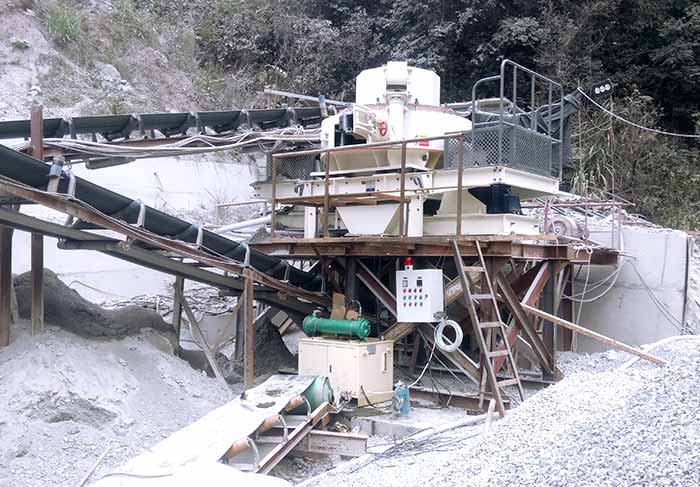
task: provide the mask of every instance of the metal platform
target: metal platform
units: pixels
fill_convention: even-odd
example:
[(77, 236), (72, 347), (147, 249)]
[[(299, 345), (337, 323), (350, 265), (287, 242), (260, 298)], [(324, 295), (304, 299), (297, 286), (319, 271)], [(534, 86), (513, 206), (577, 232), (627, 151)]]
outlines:
[[(451, 257), (450, 241), (456, 236), (405, 237), (391, 236), (358, 236), (352, 237), (318, 238), (309, 239), (293, 238), (277, 238), (254, 243), (250, 246), (261, 253), (280, 258), (299, 259), (318, 259), (322, 257), (404, 257), (408, 256), (431, 257)], [(464, 257), (474, 257), (478, 255), (475, 242), (480, 241), (485, 256), (510, 258), (518, 260), (557, 260), (586, 265), (589, 261), (589, 254), (578, 250), (569, 244), (559, 242), (555, 235), (523, 236), (504, 236), (484, 235), (482, 236), (463, 236), (458, 239), (460, 251)], [(612, 249), (595, 249), (590, 256), (590, 263), (598, 265), (614, 265), (618, 261), (619, 253)]]

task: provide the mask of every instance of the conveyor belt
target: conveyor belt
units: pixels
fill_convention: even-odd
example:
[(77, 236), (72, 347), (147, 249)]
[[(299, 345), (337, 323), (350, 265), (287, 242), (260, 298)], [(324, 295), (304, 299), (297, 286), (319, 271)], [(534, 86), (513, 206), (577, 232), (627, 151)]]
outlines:
[[(76, 178), (75, 197), (85, 203), (105, 214), (116, 217), (127, 223), (136, 223), (142, 206), (139, 202), (89, 182), (80, 178)], [(50, 166), (26, 155), (0, 145), (0, 175), (38, 189), (45, 189), (48, 182)], [(285, 281), (292, 285), (311, 291), (319, 290), (321, 286), (320, 277), (315, 274), (311, 274), (291, 266), (277, 258), (271, 257), (251, 249), (249, 256), (251, 266), (273, 278)], [(146, 206), (143, 228), (155, 234), (194, 244), (200, 231), (198, 226)], [(203, 229), (201, 246), (209, 252), (241, 262), (245, 260), (248, 247)], [(59, 192), (67, 193), (68, 179), (63, 177), (59, 186)]]
[[(299, 107), (293, 108), (259, 109), (219, 111), (166, 113), (129, 114), (64, 118), (48, 118), (43, 120), (44, 138), (60, 138), (66, 136), (74, 138), (80, 135), (100, 136), (107, 141), (127, 139), (135, 135), (140, 137), (157, 132), (165, 137), (185, 135), (192, 129), (200, 133), (212, 133), (220, 134), (234, 131), (240, 128), (246, 128), (252, 130), (265, 130), (288, 127), (292, 125), (300, 125), (304, 127), (319, 125), (322, 119), (320, 107)], [(30, 139), (30, 120), (0, 121), (0, 140), (21, 138)]]

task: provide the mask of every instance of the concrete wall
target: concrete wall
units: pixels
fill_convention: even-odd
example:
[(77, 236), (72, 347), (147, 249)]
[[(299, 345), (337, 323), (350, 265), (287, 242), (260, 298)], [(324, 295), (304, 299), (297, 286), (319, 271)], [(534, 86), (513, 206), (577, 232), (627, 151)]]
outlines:
[[(187, 215), (212, 215), (215, 203), (250, 199), (252, 191), (249, 185), (254, 180), (249, 167), (209, 158), (164, 158), (140, 160), (127, 165), (90, 171), (80, 164), (73, 168), (76, 175), (170, 213), (183, 213)], [(171, 276), (137, 266), (115, 258), (91, 251), (64, 251), (56, 247), (56, 240), (46, 238), (45, 243), (45, 267), (52, 269), (67, 284), (87, 299), (97, 302), (108, 300), (117, 300), (143, 294), (170, 293), (168, 286), (175, 280)], [(13, 273), (21, 273), (30, 269), (30, 238), (28, 233), (16, 231), (13, 241)], [(22, 207), (22, 212), (59, 222), (65, 221), (65, 215), (34, 205)]]
[[(678, 322), (682, 322), (686, 287), (687, 245), (688, 235), (682, 231), (625, 226), (622, 232), (622, 248), (629, 257), (621, 270), (614, 286), (599, 300), (584, 304), (580, 324), (594, 330), (629, 344), (638, 345), (653, 342), (665, 337), (680, 334), (680, 325), (671, 323), (653, 300), (648, 290), (635, 270), (634, 265), (652, 292)], [(609, 348), (595, 341), (579, 336), (578, 351), (588, 352), (603, 350)], [(590, 237), (607, 245), (611, 244), (609, 227), (596, 227)], [(589, 282), (593, 283), (608, 276), (613, 268), (594, 266), (591, 270)], [(586, 273), (585, 267), (578, 275), (577, 292), (582, 290)], [(588, 293), (587, 298), (595, 297), (607, 288), (608, 283)]]

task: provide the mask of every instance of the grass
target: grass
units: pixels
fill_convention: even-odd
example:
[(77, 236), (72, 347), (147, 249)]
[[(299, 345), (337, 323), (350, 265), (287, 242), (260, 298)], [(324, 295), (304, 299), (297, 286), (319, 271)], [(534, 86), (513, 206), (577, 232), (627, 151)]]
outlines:
[(75, 42), (80, 38), (82, 18), (82, 14), (74, 8), (63, 2), (58, 2), (49, 7), (44, 14), (44, 19), (48, 30), (51, 36), (58, 45), (66, 46)]

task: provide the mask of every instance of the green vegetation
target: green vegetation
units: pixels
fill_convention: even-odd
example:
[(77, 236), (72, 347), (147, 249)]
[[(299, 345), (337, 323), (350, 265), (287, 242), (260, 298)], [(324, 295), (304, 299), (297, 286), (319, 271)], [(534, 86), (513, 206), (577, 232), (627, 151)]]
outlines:
[[(162, 52), (172, 64), (189, 72), (195, 81), (199, 106), (214, 109), (263, 101), (255, 95), (264, 86), (314, 95), (352, 100), (355, 75), (364, 68), (377, 66), (394, 59), (435, 70), (441, 77), (443, 101), (468, 100), (474, 80), (497, 73), (501, 59), (508, 58), (563, 82), (568, 90), (609, 78), (615, 83), (613, 111), (636, 123), (678, 133), (700, 133), (700, 6), (695, 0), (514, 0), (509, 2), (476, 0), (115, 0), (107, 22), (89, 23), (88, 35), (99, 40), (102, 51), (115, 66), (130, 42), (139, 41)], [(572, 166), (566, 173), (567, 183), (582, 195), (613, 192), (636, 202), (636, 211), (659, 223), (700, 230), (700, 141), (651, 134), (613, 120), (589, 104), (574, 119), (572, 127), (574, 145)], [(49, 30), (62, 44), (73, 42), (80, 34), (80, 13), (59, 2), (44, 17)]]
[(47, 28), (54, 41), (61, 46), (66, 46), (75, 42), (80, 38), (81, 32), (82, 15), (79, 10), (65, 2), (62, 1), (49, 5), (41, 14), (45, 22)]

